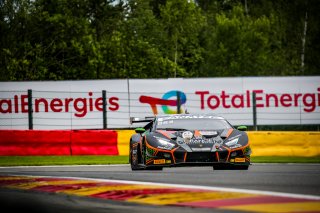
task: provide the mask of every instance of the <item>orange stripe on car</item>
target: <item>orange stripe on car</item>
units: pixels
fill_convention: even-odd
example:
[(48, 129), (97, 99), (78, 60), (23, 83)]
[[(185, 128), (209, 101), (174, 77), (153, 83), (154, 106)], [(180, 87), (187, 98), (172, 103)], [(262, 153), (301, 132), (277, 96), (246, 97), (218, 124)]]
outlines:
[(229, 129), (226, 135), (226, 137), (229, 137), (233, 131), (233, 129)]
[(219, 163), (220, 159), (218, 152), (215, 153), (216, 155), (217, 160)]
[(195, 130), (194, 132), (194, 136), (201, 136), (200, 131), (199, 130)]
[(169, 139), (171, 139), (171, 138), (168, 133), (167, 131), (162, 130), (158, 130), (156, 131), (160, 133)]

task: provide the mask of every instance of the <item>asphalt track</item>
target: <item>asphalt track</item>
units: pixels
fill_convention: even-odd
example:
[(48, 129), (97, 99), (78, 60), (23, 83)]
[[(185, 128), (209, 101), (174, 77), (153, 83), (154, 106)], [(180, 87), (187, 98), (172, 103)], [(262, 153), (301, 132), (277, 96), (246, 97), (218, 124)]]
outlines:
[[(248, 171), (226, 170), (214, 170), (210, 167), (194, 167), (166, 168), (162, 171), (140, 171), (132, 172), (129, 165), (119, 165), (107, 166), (103, 165), (93, 166), (60, 166), (38, 167), (4, 167), (0, 168), (0, 176), (13, 175), (68, 177), (105, 179), (114, 180), (124, 180), (150, 182), (178, 184), (213, 187), (223, 187), (248, 190), (255, 190), (318, 196), (320, 199), (320, 164), (252, 164)], [(129, 212), (133, 213), (138, 212), (182, 212), (186, 213), (203, 212), (240, 212), (238, 211), (233, 211), (179, 207), (139, 205), (130, 203), (104, 200), (66, 195), (60, 195), (0, 188), (0, 200), (2, 209), (12, 212), (12, 210), (21, 211), (29, 210), (33, 212), (106, 212), (118, 213)]]

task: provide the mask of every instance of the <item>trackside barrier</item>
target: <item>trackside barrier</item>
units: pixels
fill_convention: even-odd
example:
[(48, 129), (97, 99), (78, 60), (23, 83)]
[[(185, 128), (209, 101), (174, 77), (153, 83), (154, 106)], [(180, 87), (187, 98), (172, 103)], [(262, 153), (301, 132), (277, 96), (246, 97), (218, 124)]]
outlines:
[(117, 132), (109, 130), (0, 130), (0, 156), (16, 156), (39, 155), (118, 155), (117, 142)]
[(102, 130), (74, 130), (73, 132), (72, 130), (71, 141), (71, 149), (72, 155), (117, 155), (119, 154), (117, 146), (117, 133), (118, 132), (109, 130), (110, 131)]
[[(111, 130), (0, 130), (0, 156), (39, 155), (129, 155), (129, 143), (131, 135), (135, 133), (134, 130), (119, 130), (115, 131)], [(252, 131), (248, 131), (248, 134), (252, 149), (252, 156), (320, 156), (320, 132), (298, 132)]]
[(117, 146), (118, 147), (119, 155), (129, 155), (129, 145), (130, 137), (136, 132), (133, 130), (117, 130), (118, 137), (118, 141)]
[[(301, 156), (303, 157), (320, 156), (320, 132), (295, 132), (261, 131), (247, 131), (251, 145), (252, 151), (252, 156)], [(118, 130), (118, 145), (119, 155), (129, 155), (129, 143), (131, 135), (135, 133), (134, 130)]]
[(18, 156), (25, 155), (70, 155), (70, 131), (48, 131), (26, 130), (0, 130), (0, 155), (5, 156), (10, 156), (14, 155)]
[(316, 156), (320, 156), (320, 132), (291, 132), (283, 131), (279, 132), (271, 131), (261, 131), (256, 132), (248, 132), (248, 136), (251, 143), (252, 150), (253, 152), (253, 156), (298, 156), (307, 157)]

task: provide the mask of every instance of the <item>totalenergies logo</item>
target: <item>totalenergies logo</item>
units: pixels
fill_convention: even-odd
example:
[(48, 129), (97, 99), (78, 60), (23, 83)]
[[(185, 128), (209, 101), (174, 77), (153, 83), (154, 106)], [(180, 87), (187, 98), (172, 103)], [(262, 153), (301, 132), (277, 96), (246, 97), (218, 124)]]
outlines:
[[(139, 101), (142, 103), (146, 103), (150, 105), (154, 114), (158, 114), (157, 105), (161, 105), (162, 109), (165, 114), (174, 114), (178, 113), (177, 106), (178, 108), (178, 101), (180, 102), (180, 106), (186, 103), (186, 97), (185, 93), (177, 90), (173, 90), (166, 93), (161, 97), (163, 98), (158, 98), (147, 96), (143, 96), (145, 95), (140, 96)], [(183, 109), (181, 109), (180, 113), (183, 113)], [(175, 109), (169, 108), (170, 107), (175, 107)]]

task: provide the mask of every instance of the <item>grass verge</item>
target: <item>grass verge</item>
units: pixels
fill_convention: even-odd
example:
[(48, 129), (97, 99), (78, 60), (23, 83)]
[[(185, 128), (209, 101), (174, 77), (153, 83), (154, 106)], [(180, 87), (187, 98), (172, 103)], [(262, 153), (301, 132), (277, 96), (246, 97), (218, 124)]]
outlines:
[(101, 156), (91, 155), (89, 156), (0, 156), (0, 166), (29, 166), (52, 165), (89, 165), (110, 164), (128, 164), (128, 156)]
[[(102, 165), (115, 164), (128, 164), (128, 156), (95, 156), (90, 156), (0, 156), (0, 166), (29, 166), (52, 165), (99, 165), (104, 164)], [(316, 157), (270, 157), (256, 156), (251, 158), (252, 163), (320, 163), (320, 156)]]
[(251, 162), (254, 163), (320, 163), (320, 156), (312, 157), (292, 157), (274, 156), (252, 156), (251, 158)]

